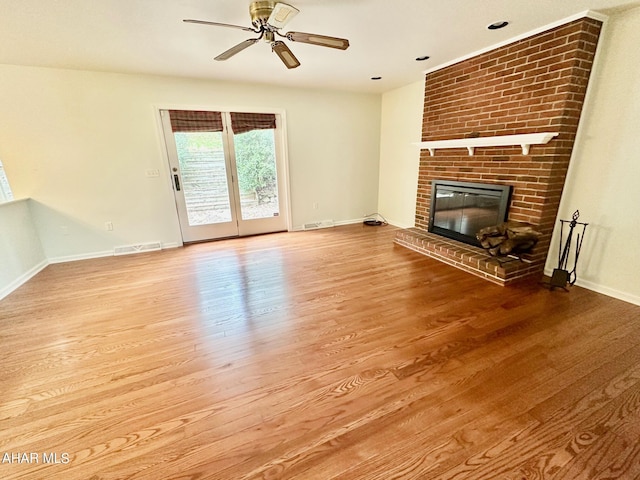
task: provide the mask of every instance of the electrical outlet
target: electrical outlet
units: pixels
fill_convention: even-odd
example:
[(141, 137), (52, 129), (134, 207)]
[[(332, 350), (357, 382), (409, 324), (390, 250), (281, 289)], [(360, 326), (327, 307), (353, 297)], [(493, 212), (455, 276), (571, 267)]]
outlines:
[(113, 223), (111, 221), (107, 221), (106, 223), (105, 221), (105, 229), (108, 231), (113, 231)]
[(319, 203), (315, 202), (313, 204), (313, 209), (318, 209), (318, 204)]
[(147, 169), (145, 172), (146, 176), (149, 177), (159, 177), (160, 174), (159, 169)]

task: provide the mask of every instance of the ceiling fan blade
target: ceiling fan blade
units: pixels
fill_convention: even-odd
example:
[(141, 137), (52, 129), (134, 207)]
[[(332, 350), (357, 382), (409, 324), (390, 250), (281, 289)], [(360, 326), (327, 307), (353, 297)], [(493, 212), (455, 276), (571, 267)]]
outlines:
[(219, 55), (214, 60), (221, 61), (226, 60), (230, 58), (245, 49), (251, 46), (256, 43), (260, 39), (248, 39), (238, 44)]
[(267, 21), (268, 24), (277, 29), (283, 28), (293, 17), (299, 13), (299, 10), (292, 6), (284, 3), (276, 3)]
[(283, 41), (277, 41), (272, 43), (272, 49), (279, 57), (288, 69), (296, 68), (301, 64)]
[(190, 23), (207, 25), (218, 26), (233, 28), (258, 33), (258, 31), (254, 29), (247, 27), (230, 24), (215, 22), (199, 20), (191, 19), (184, 19), (183, 22)]
[(288, 40), (304, 43), (345, 50), (349, 47), (349, 41), (346, 39), (321, 35), (299, 32), (288, 32), (285, 36)]

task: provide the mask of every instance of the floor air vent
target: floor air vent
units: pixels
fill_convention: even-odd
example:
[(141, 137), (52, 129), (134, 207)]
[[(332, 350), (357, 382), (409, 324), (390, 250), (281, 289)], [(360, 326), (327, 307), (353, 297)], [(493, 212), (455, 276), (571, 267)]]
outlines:
[(335, 227), (333, 220), (324, 220), (324, 221), (308, 223), (304, 224), (303, 227), (304, 230), (313, 230), (323, 228)]
[(157, 251), (162, 249), (161, 242), (151, 242), (149, 243), (133, 245), (119, 246), (114, 248), (114, 255), (124, 255), (144, 252), (151, 251)]

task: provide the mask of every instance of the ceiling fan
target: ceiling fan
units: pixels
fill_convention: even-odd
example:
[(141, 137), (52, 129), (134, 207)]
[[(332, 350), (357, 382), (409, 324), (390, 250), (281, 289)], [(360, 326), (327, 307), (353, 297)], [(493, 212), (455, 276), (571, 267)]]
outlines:
[(256, 33), (258, 37), (245, 40), (217, 56), (215, 60), (221, 61), (226, 60), (261, 40), (265, 41), (271, 45), (272, 49), (289, 69), (297, 67), (301, 64), (284, 42), (275, 38), (278, 36), (294, 42), (298, 42), (345, 50), (350, 46), (347, 39), (308, 33), (296, 32), (288, 32), (283, 34), (279, 31), (300, 11), (293, 6), (278, 2), (261, 0), (250, 2), (249, 11), (253, 28), (223, 23), (200, 20), (188, 19), (183, 20), (184, 22), (233, 28)]

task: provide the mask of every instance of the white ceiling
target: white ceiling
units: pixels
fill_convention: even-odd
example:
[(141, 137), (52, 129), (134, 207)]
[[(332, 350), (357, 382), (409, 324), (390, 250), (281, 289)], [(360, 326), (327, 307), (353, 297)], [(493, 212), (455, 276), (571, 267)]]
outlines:
[[(191, 18), (250, 26), (247, 0), (0, 0), (0, 63), (128, 73), (141, 73), (258, 83), (351, 90), (367, 92), (384, 92), (422, 79), (424, 71), (586, 11), (610, 14), (617, 10), (640, 6), (639, 0), (286, 0), (301, 11), (282, 31), (301, 31), (348, 38), (352, 46), (345, 51), (292, 42), (287, 43), (303, 65), (289, 71), (262, 41), (225, 62), (213, 61), (214, 56), (253, 35), (240, 30), (183, 23), (182, 19)], [(501, 20), (510, 21), (509, 26), (501, 30), (488, 31), (486, 25)], [(432, 57), (424, 62), (417, 62), (415, 58), (424, 55)], [(373, 81), (369, 77), (380, 75), (383, 80)]]

